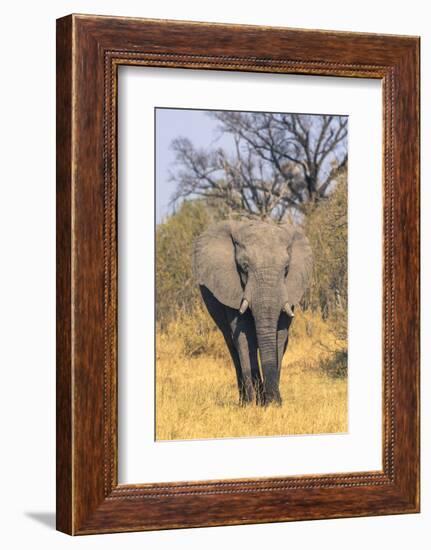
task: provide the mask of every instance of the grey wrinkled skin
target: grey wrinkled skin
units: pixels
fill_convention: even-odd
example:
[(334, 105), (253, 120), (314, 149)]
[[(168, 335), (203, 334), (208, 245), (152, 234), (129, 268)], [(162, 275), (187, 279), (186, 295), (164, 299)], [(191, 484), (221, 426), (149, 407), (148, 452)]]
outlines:
[[(282, 359), (287, 347), (289, 330), (295, 305), (300, 301), (309, 283), (312, 267), (312, 252), (307, 238), (298, 230), (287, 224), (277, 224), (270, 222), (245, 220), (220, 222), (212, 225), (195, 240), (193, 262), (194, 273), (207, 309), (222, 333), (232, 357), (237, 376), (240, 404), (244, 405), (255, 400), (259, 405), (281, 404), (279, 385)], [(258, 361), (258, 352), (260, 357), (261, 370)]]

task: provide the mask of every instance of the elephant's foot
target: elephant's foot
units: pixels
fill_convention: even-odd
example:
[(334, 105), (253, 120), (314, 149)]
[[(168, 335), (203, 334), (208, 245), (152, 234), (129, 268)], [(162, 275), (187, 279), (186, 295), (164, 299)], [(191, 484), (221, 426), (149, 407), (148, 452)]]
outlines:
[(243, 407), (247, 406), (253, 403), (253, 396), (248, 394), (240, 394), (239, 400), (239, 404), (242, 408)]
[(251, 384), (251, 380), (250, 383), (245, 383), (240, 385), (239, 390), (239, 402), (240, 406), (245, 406), (250, 404), (254, 402), (254, 391), (252, 383)]
[(278, 390), (270, 392), (266, 391), (263, 396), (263, 401), (262, 405), (265, 406), (273, 405), (278, 406), (282, 406), (282, 400), (280, 394)]
[(265, 407), (272, 406), (282, 407), (282, 402), (281, 398), (279, 399), (274, 399), (268, 400), (270, 399), (265, 399), (264, 403), (261, 405)]
[(253, 385), (255, 397), (255, 402), (257, 406), (262, 406), (264, 403), (264, 397), (263, 384), (261, 380), (260, 379), (257, 379), (253, 380)]

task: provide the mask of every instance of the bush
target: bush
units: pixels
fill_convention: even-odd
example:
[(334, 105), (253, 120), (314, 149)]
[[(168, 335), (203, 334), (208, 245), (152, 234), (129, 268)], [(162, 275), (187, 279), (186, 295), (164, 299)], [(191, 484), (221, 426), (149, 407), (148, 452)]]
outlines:
[(192, 248), (194, 239), (207, 227), (211, 220), (209, 210), (199, 201), (190, 201), (182, 204), (178, 212), (169, 217), (165, 222), (157, 226), (156, 233), (156, 318), (162, 329), (181, 312), (190, 314), (201, 299), (192, 272)]
[(337, 186), (328, 199), (321, 201), (314, 208), (310, 206), (305, 219), (304, 228), (313, 249), (314, 260), (312, 284), (306, 297), (305, 304), (315, 310), (320, 311), (322, 318), (331, 320), (339, 338), (346, 339), (347, 335), (348, 268), (347, 247), (347, 177), (344, 172), (338, 178)]
[(334, 353), (327, 359), (322, 362), (320, 366), (323, 372), (331, 378), (346, 378), (348, 370), (348, 354), (347, 349), (343, 349)]

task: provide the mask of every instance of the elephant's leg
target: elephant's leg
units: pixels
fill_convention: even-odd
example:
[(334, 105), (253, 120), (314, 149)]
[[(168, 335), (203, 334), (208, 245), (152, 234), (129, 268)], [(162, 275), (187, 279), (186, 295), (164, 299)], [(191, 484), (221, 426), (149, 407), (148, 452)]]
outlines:
[(263, 382), (259, 366), (258, 353), (258, 346), (255, 327), (253, 318), (251, 317), (247, 332), (247, 341), (249, 358), (251, 370), (252, 381), (255, 394), (256, 404), (262, 405), (264, 401), (263, 396)]
[(240, 357), (238, 352), (233, 342), (231, 333), (227, 337), (224, 334), (226, 343), (232, 358), (233, 363), (235, 368), (239, 398), (240, 404), (244, 404), (246, 400), (244, 393), (244, 383)]
[(238, 353), (241, 371), (240, 404), (246, 404), (252, 402), (254, 399), (256, 388), (260, 391), (261, 382), (257, 357), (257, 343), (253, 319), (250, 312), (245, 312), (242, 316), (233, 310), (228, 311), (228, 317), (232, 333), (232, 338), (234, 346)]
[(226, 320), (226, 324), (230, 329), (226, 331), (222, 331), (225, 341), (231, 355), (236, 374), (240, 405), (248, 404), (252, 398), (249, 397), (247, 390), (247, 377), (244, 372), (244, 360), (242, 359), (243, 355), (240, 350), (242, 349), (238, 342), (234, 342), (232, 333), (228, 323)]
[[(226, 344), (229, 350), (235, 370), (239, 394), (240, 403), (243, 401), (243, 390), (244, 384), (240, 358), (232, 337), (232, 332), (227, 311), (231, 308), (228, 308), (219, 302), (206, 287), (202, 286), (200, 288), (203, 300), (211, 316), (223, 335)], [(232, 318), (232, 312), (230, 316)]]
[(282, 312), (279, 319), (277, 333), (277, 343), (278, 365), (278, 385), (280, 381), (280, 376), (283, 357), (287, 348), (288, 342), (288, 334), (290, 325), (293, 319), (284, 312)]

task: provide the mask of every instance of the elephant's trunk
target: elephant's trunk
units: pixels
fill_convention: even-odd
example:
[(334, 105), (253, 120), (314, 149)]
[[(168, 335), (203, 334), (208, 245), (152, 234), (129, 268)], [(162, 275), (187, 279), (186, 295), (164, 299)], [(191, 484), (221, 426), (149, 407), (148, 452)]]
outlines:
[(252, 300), (252, 309), (255, 322), (263, 380), (263, 400), (266, 405), (273, 402), (281, 405), (281, 399), (279, 389), (279, 376), (277, 342), (277, 328), (281, 310), (280, 303), (280, 295), (278, 290), (280, 287), (279, 275), (270, 271), (262, 271), (256, 274), (256, 285)]
[(263, 379), (263, 401), (265, 405), (273, 402), (281, 405), (281, 398), (279, 388), (279, 375), (277, 349), (276, 328), (272, 328), (271, 330), (266, 331), (262, 329), (257, 329), (257, 335), (259, 350)]

